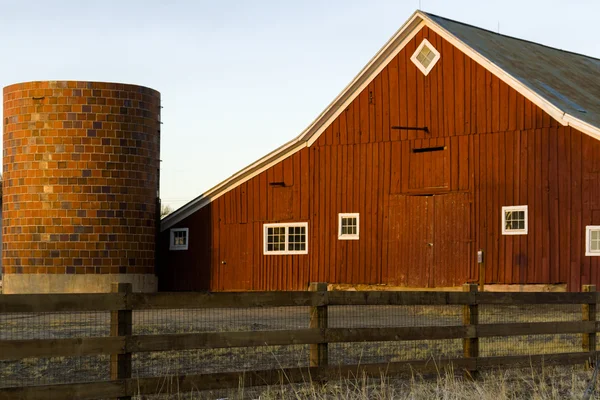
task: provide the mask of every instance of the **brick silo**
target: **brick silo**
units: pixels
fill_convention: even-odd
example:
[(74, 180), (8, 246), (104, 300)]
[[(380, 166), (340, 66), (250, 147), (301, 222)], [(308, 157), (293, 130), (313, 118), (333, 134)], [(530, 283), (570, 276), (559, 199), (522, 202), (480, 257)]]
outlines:
[(3, 143), (3, 239), (4, 293), (108, 292), (112, 282), (132, 282), (134, 291), (156, 291), (156, 279), (154, 271), (156, 234), (157, 230), (160, 135), (160, 93), (149, 88), (126, 84), (66, 81), (45, 81), (15, 84), (4, 88)]

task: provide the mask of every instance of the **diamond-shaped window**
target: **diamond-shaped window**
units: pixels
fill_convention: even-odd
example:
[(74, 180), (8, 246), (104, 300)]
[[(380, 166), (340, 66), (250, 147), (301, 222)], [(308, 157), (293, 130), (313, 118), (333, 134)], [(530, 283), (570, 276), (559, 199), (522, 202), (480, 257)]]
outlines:
[(440, 58), (440, 54), (426, 38), (423, 41), (416, 50), (411, 59), (416, 66), (426, 75), (430, 72)]

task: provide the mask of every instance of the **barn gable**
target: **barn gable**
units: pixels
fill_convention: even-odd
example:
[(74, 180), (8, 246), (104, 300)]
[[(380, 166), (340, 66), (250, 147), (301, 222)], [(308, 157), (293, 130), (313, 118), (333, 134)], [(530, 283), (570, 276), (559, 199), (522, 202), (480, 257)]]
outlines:
[[(413, 42), (413, 38), (424, 30), (434, 32), (449, 45), (463, 53), (497, 78), (508, 85), (564, 126), (572, 126), (593, 137), (600, 138), (600, 110), (596, 109), (600, 101), (598, 84), (595, 78), (600, 72), (600, 60), (509, 37), (423, 12), (417, 10), (357, 76), (313, 123), (297, 137), (235, 174), (169, 215), (161, 221), (161, 232), (167, 229), (225, 193), (305, 147), (310, 147), (333, 122), (375, 79), (396, 57), (400, 51)], [(575, 69), (579, 71), (577, 75), (571, 73)], [(418, 73), (415, 78), (420, 78)]]

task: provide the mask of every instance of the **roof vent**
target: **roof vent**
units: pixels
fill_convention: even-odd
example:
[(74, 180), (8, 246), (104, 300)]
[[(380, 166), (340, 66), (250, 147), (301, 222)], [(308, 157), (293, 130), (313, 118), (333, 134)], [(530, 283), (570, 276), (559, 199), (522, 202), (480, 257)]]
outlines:
[(414, 53), (411, 58), (412, 62), (419, 68), (424, 75), (428, 75), (428, 74), (440, 58), (440, 54), (427, 39), (424, 39), (418, 47)]

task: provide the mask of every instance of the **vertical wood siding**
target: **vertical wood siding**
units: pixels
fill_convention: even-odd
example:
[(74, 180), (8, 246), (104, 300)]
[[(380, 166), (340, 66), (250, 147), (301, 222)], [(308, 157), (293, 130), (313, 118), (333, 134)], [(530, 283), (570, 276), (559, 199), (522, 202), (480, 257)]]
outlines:
[[(424, 287), (457, 285), (479, 279), (474, 256), (479, 248), (486, 252), (485, 283), (568, 283), (569, 290), (578, 290), (581, 284), (599, 284), (598, 258), (585, 256), (585, 225), (600, 224), (600, 142), (568, 127), (563, 127), (528, 100), (429, 29), (424, 27), (322, 134), (313, 146), (302, 150), (227, 193), (174, 227), (190, 227), (190, 250), (179, 252), (168, 251), (169, 230), (162, 233), (158, 271), (161, 290), (305, 290), (311, 281), (357, 284), (385, 284)], [(309, 222), (308, 255), (263, 255), (263, 227), (264, 222)], [(529, 235), (501, 236), (501, 207), (507, 205), (529, 205)], [(423, 38), (427, 38), (442, 55), (428, 76), (424, 76), (409, 59)], [(360, 212), (360, 240), (338, 240), (337, 213)], [(427, 126), (429, 132), (390, 129), (394, 126)], [(444, 146), (444, 151), (415, 153), (414, 149)], [(270, 186), (270, 182), (283, 182), (285, 186)]]

